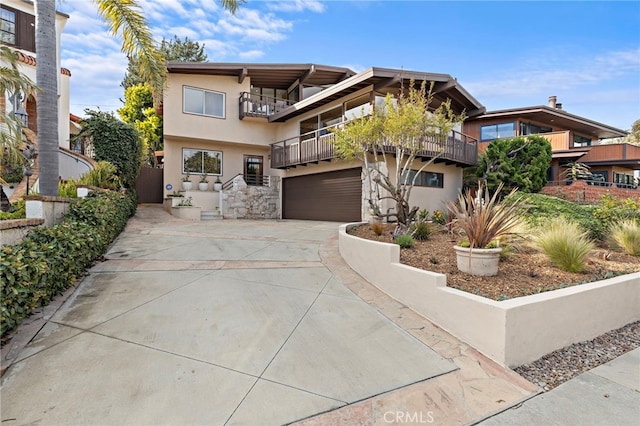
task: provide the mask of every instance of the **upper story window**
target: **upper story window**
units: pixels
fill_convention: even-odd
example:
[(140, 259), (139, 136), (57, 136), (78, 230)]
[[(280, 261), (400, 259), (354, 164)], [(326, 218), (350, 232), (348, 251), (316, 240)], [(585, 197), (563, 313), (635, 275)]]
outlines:
[(0, 41), (7, 44), (14, 45), (16, 44), (15, 29), (16, 16), (15, 12), (2, 8), (0, 11)]
[(537, 124), (521, 122), (520, 125), (520, 136), (539, 134), (552, 132), (552, 128), (547, 126), (537, 125)]
[(31, 52), (35, 52), (35, 16), (3, 5), (0, 9), (0, 42), (21, 49)]
[(573, 139), (573, 146), (576, 147), (584, 147), (591, 146), (592, 142), (590, 138), (589, 138), (574, 134)]
[(507, 122), (509, 123), (504, 123), (487, 125), (481, 126), (480, 133), (480, 141), (488, 141), (503, 138), (508, 138), (517, 136), (515, 131), (516, 127), (515, 122)]
[(184, 86), (183, 107), (183, 112), (188, 113), (202, 115), (219, 118), (225, 118), (225, 95), (224, 93)]

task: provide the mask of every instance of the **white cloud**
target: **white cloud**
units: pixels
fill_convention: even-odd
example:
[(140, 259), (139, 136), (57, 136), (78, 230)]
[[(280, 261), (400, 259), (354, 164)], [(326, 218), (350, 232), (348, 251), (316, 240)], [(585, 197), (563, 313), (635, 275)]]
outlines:
[(317, 13), (321, 13), (325, 11), (325, 7), (323, 3), (319, 1), (315, 0), (276, 0), (274, 1), (267, 1), (267, 7), (271, 10), (275, 11), (292, 12), (303, 12), (307, 10)]
[(260, 50), (249, 50), (251, 51), (239, 52), (238, 56), (243, 59), (248, 60), (256, 59), (264, 56), (265, 54), (266, 53)]
[(485, 79), (465, 84), (466, 88), (477, 97), (487, 96), (498, 97), (525, 96), (534, 92), (541, 93), (548, 93), (559, 90), (566, 90), (586, 86), (632, 74), (640, 75), (640, 50), (611, 51), (594, 57), (567, 55), (559, 55), (554, 59), (548, 58), (542, 61), (527, 63), (515, 68), (506, 68), (501, 73), (487, 75)]

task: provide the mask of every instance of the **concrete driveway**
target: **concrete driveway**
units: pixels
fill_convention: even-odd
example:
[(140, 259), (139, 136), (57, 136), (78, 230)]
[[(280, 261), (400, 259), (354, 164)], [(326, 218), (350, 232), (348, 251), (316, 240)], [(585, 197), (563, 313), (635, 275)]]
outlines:
[(161, 424), (252, 425), (283, 424), (348, 405), (459, 369), (456, 365), (382, 315), (379, 311), (349, 290), (336, 271), (347, 268), (320, 256), (324, 246), (337, 234), (337, 224), (299, 221), (213, 221), (194, 223), (175, 220), (157, 206), (142, 206), (110, 250), (106, 261), (97, 265), (21, 353), (2, 379), (2, 426), (31, 423), (52, 424)]

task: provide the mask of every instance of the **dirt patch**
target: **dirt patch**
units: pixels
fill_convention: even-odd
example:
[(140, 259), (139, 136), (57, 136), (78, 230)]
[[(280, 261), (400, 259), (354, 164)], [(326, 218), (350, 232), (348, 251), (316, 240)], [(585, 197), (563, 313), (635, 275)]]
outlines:
[[(447, 275), (447, 285), (470, 293), (496, 300), (502, 300), (529, 295), (594, 281), (622, 274), (640, 271), (640, 258), (628, 255), (620, 250), (612, 247), (603, 247), (595, 249), (589, 256), (586, 270), (581, 273), (571, 273), (563, 271), (550, 263), (544, 255), (525, 243), (520, 250), (511, 252), (500, 263), (498, 276), (484, 277), (475, 276), (458, 271), (456, 263), (456, 257), (453, 247), (458, 238), (452, 238), (450, 234), (435, 224), (434, 231), (427, 241), (416, 241), (414, 248), (400, 250), (400, 263)], [(363, 238), (377, 241), (393, 243), (391, 235), (395, 225), (385, 224), (383, 234), (378, 237), (367, 223), (353, 229), (348, 233)]]

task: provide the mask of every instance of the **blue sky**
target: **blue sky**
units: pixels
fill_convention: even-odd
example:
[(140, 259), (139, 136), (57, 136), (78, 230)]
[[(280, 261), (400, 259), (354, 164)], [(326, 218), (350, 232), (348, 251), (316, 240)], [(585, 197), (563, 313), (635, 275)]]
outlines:
[[(347, 67), (359, 72), (372, 66), (451, 74), (489, 110), (546, 104), (549, 96), (556, 95), (566, 111), (627, 130), (640, 115), (640, 1), (533, 2), (385, 1), (250, 0), (233, 16), (223, 11), (216, 0), (138, 0), (157, 39), (185, 36), (205, 44), (209, 62), (315, 63)], [(95, 5), (88, 0), (62, 0), (57, 7), (70, 16), (62, 36), (62, 65), (71, 70), (71, 112), (81, 116), (86, 108), (114, 111), (122, 105), (123, 90), (120, 86), (127, 64), (118, 40), (110, 36), (97, 16)]]

